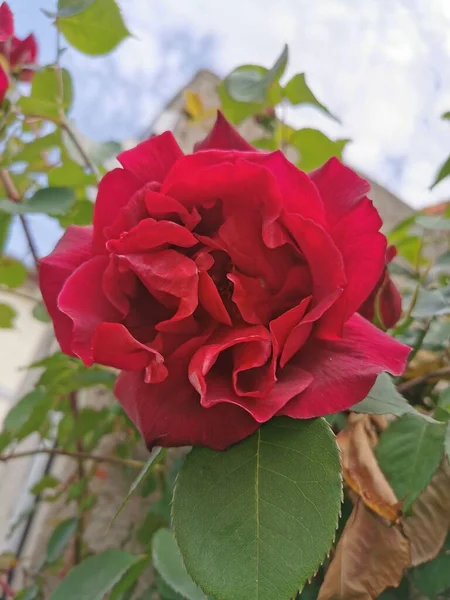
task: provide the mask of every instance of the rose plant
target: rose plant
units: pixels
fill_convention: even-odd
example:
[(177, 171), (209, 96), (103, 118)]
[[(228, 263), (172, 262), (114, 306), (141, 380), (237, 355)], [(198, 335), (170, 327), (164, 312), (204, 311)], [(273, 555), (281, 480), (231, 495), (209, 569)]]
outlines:
[(221, 450), (247, 437), (271, 417), (313, 418), (344, 410), (364, 399), (381, 371), (401, 375), (410, 350), (356, 314), (385, 275), (386, 238), (380, 233), (381, 219), (368, 198), (369, 184), (334, 158), (309, 175), (300, 171), (279, 152), (256, 152), (220, 115), (213, 130), (192, 155), (184, 157), (171, 133), (152, 138), (118, 156), (123, 166), (106, 174), (99, 186), (92, 228), (70, 227), (52, 254), (40, 262), (40, 286), (62, 349), (90, 364), (95, 362), (123, 370), (116, 384), (116, 394), (150, 446), (202, 445)]
[[(206, 135), (185, 155), (170, 131), (151, 137), (118, 154), (119, 168), (108, 163), (121, 143), (95, 144), (77, 131), (71, 113), (74, 85), (65, 67), (65, 44), (89, 56), (107, 54), (129, 35), (116, 0), (59, 0), (54, 11), (44, 11), (57, 28), (56, 59), (49, 65), (37, 64), (37, 43), (32, 33), (22, 41), (15, 36), (13, 16), (6, 2), (0, 6), (0, 181), (5, 197), (0, 199), (0, 328), (14, 327), (14, 295), (27, 278), (27, 268), (4, 242), (15, 219), (25, 234), (44, 301), (36, 305), (32, 315), (52, 325), (61, 350), (30, 365), (40, 370), (36, 385), (7, 412), (0, 436), (0, 461), (6, 462), (36, 454), (62, 455), (69, 466), (56, 472), (51, 462), (30, 490), (37, 502), (64, 503), (64, 516), (55, 510), (54, 527), (36, 562), (23, 554), (23, 542), (14, 554), (0, 553), (0, 590), (8, 600), (145, 600), (312, 600), (439, 598), (450, 588), (448, 557), (450, 455), (448, 212), (413, 215), (385, 235), (366, 180), (341, 162), (348, 139), (332, 139), (312, 128), (296, 129), (284, 121), (285, 107), (311, 106), (336, 120), (311, 90), (302, 72), (282, 83), (288, 59), (287, 46), (271, 68), (244, 64), (218, 84), (219, 112), (203, 105), (201, 97), (189, 89), (180, 116), (187, 128), (194, 122)], [(147, 506), (143, 516), (133, 509), (132, 527), (120, 543), (108, 529), (105, 551), (95, 552), (90, 526), (103, 517), (102, 496), (116, 466), (132, 482), (127, 498), (112, 498), (117, 515), (137, 490)], [(57, 219), (66, 232), (49, 255), (41, 258), (28, 212)], [(80, 391), (93, 387), (112, 391), (106, 402), (95, 393), (87, 405)], [(245, 140), (239, 132), (242, 122), (254, 124), (255, 139)], [(34, 515), (22, 514), (14, 525), (29, 530)], [(444, 164), (437, 180), (448, 175)]]

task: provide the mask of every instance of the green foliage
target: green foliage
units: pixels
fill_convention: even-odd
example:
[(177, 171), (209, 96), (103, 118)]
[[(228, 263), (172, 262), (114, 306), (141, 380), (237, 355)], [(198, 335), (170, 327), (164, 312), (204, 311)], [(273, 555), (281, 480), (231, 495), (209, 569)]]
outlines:
[(29, 200), (19, 203), (14, 203), (7, 200), (0, 200), (0, 210), (12, 214), (17, 214), (40, 213), (47, 214), (53, 216), (66, 214), (75, 201), (75, 194), (73, 189), (69, 187), (50, 187), (38, 189), (35, 193)]
[(292, 105), (297, 106), (302, 104), (314, 106), (324, 112), (330, 117), (339, 122), (339, 121), (315, 96), (307, 84), (305, 74), (301, 73), (295, 75), (289, 80), (284, 89), (284, 96)]
[(449, 536), (441, 553), (431, 561), (419, 566), (412, 570), (412, 580), (415, 586), (418, 590), (429, 598), (436, 598), (440, 594), (450, 591), (450, 538)]
[(7, 257), (0, 257), (0, 285), (3, 285), (9, 288), (16, 288), (22, 285), (26, 280), (28, 275), (26, 267), (18, 260)]
[(147, 568), (149, 564), (149, 556), (144, 556), (138, 559), (128, 570), (114, 587), (109, 596), (109, 600), (126, 600), (131, 597), (131, 595), (136, 585), (138, 580)]
[(450, 314), (450, 297), (449, 293), (450, 287), (432, 290), (420, 289), (415, 306), (411, 314), (414, 318), (421, 319), (446, 315)]
[[(69, 43), (78, 50), (89, 55), (102, 55), (110, 52), (123, 40), (130, 35), (124, 23), (118, 6), (115, 0), (95, 0), (86, 8), (71, 15), (58, 18), (57, 25)], [(67, 5), (67, 0), (58, 0), (58, 7), (59, 11)]]
[(14, 320), (16, 316), (16, 311), (9, 305), (4, 303), (0, 303), (0, 329), (6, 329), (14, 327)]
[(271, 69), (269, 70), (253, 65), (246, 65), (238, 68), (231, 73), (224, 81), (226, 89), (230, 97), (237, 102), (252, 103), (264, 103), (271, 87), (278, 83), (286, 68), (288, 57), (288, 48), (286, 45), (281, 54)]
[(329, 158), (333, 157), (342, 158), (342, 153), (346, 145), (351, 140), (345, 139), (341, 139), (334, 141), (321, 132), (315, 129), (306, 128), (295, 131), (289, 139), (289, 143), (299, 151), (300, 156), (296, 166), (305, 171), (310, 171), (324, 164)]
[(48, 564), (52, 564), (62, 557), (69, 543), (73, 537), (78, 527), (78, 520), (75, 518), (68, 518), (57, 525), (52, 533), (47, 545), (46, 561)]
[(392, 414), (398, 416), (409, 413), (418, 415), (418, 413), (397, 390), (390, 376), (386, 373), (382, 373), (378, 377), (375, 384), (366, 398), (350, 409), (354, 412), (373, 414)]
[(315, 572), (329, 549), (337, 526), (341, 500), (341, 479), (338, 449), (328, 424), (322, 419), (305, 421), (280, 418), (263, 425), (255, 434), (222, 453), (203, 448), (194, 448), (186, 459), (179, 475), (173, 502), (173, 518), (175, 535), (189, 573), (204, 591), (219, 599), (232, 600), (272, 599), (276, 589), (276, 597), (289, 599)]
[(7, 239), (11, 222), (11, 216), (0, 211), (0, 252), (2, 252), (5, 246)]
[(114, 516), (113, 519), (114, 521), (123, 509), (130, 498), (144, 479), (148, 474), (155, 460), (158, 456), (161, 451), (161, 447), (156, 447), (152, 452), (149, 457), (145, 465), (139, 474), (133, 482), (130, 488), (128, 493), (122, 502)]
[(71, 77), (68, 71), (65, 69), (60, 70), (49, 67), (44, 70), (39, 72), (34, 75), (30, 97), (22, 97), (19, 102), (19, 106), (25, 116), (37, 116), (58, 122), (64, 114), (69, 111), (73, 100), (73, 86)]
[(136, 556), (118, 549), (111, 549), (104, 552), (88, 558), (83, 562), (72, 569), (64, 580), (59, 585), (51, 595), (49, 600), (103, 600), (104, 596), (110, 591), (138, 559)]
[(426, 420), (414, 415), (407, 414), (394, 421), (382, 435), (376, 448), (376, 454), (380, 467), (387, 478), (398, 498), (402, 499), (404, 512), (407, 512), (414, 502), (429, 483), (444, 456), (444, 446), (447, 427), (445, 423), (434, 422)]
[(161, 529), (153, 536), (152, 547), (152, 553), (153, 563), (155, 568), (168, 586), (176, 593), (187, 600), (208, 600), (205, 595), (192, 580), (187, 572), (182, 559), (180, 551), (176, 543), (173, 533), (166, 529)]
[(51, 320), (43, 302), (38, 302), (34, 307), (32, 313), (35, 318), (40, 321), (44, 323), (49, 323)]

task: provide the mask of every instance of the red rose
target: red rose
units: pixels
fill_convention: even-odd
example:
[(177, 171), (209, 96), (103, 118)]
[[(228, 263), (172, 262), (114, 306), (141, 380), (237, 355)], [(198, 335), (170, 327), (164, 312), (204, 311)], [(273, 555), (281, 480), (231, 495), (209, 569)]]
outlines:
[(192, 155), (184, 156), (170, 132), (150, 139), (118, 156), (123, 168), (109, 172), (100, 183), (92, 228), (70, 227), (51, 255), (42, 261), (39, 275), (42, 292), (63, 351), (79, 356), (88, 365), (96, 362), (122, 369), (116, 385), (116, 394), (150, 446), (204, 445), (221, 450), (247, 436), (276, 414), (308, 419), (349, 408), (367, 395), (378, 374), (386, 370), (398, 376), (403, 371), (409, 350), (355, 313), (383, 273), (386, 241), (379, 231), (382, 222), (367, 195), (369, 184), (334, 158), (309, 176), (300, 171), (279, 152), (257, 153), (220, 115), (213, 130)]
[(395, 246), (390, 245), (386, 250), (385, 267), (375, 287), (365, 302), (363, 303), (358, 312), (364, 317), (372, 322), (377, 320), (381, 321), (381, 325), (386, 329), (394, 327), (401, 317), (402, 309), (402, 299), (400, 294), (390, 276), (387, 266), (395, 257), (397, 253)]
[(26, 65), (31, 65), (36, 63), (37, 59), (38, 49), (36, 40), (33, 34), (22, 40), (18, 38), (14, 35), (14, 22), (12, 13), (7, 3), (3, 2), (0, 6), (0, 102), (3, 100), (9, 86), (8, 70), (16, 76), (19, 81), (30, 82), (33, 76), (33, 71), (26, 68)]

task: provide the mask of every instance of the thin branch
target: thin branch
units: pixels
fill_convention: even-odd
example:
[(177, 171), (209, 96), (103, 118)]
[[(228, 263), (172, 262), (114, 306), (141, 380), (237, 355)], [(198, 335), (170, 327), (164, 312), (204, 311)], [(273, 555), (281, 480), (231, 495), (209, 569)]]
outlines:
[(21, 200), (20, 196), (17, 191), (13, 181), (10, 176), (7, 170), (1, 167), (0, 172), (0, 179), (7, 195), (8, 199), (15, 203), (19, 203)]
[(88, 452), (73, 452), (55, 448), (40, 448), (38, 449), (14, 453), (7, 455), (0, 455), (0, 462), (6, 462), (10, 460), (42, 454), (61, 456), (65, 456), (77, 460), (90, 460), (98, 462), (130, 467), (138, 469), (142, 469), (145, 464), (143, 461), (112, 456), (96, 455), (89, 454)]
[[(19, 194), (11, 177), (6, 169), (2, 168), (0, 170), (0, 180), (5, 190), (7, 196), (9, 200), (15, 203), (20, 203), (22, 199)], [(27, 241), (30, 252), (31, 253), (37, 270), (39, 269), (39, 258), (35, 241), (34, 240), (28, 223), (25, 215), (18, 215)]]
[(21, 223), (24, 233), (27, 240), (30, 252), (32, 256), (37, 270), (39, 269), (39, 258), (36, 245), (32, 235), (30, 227), (25, 215), (19, 215), (19, 219)]
[[(77, 528), (74, 540), (74, 563), (78, 564), (82, 561), (84, 528), (85, 524), (84, 514), (82, 508), (82, 504), (85, 498), (86, 491), (77, 498), (78, 515)], [(75, 391), (69, 394), (69, 401), (74, 422), (77, 422), (79, 415), (77, 394)], [(78, 479), (81, 484), (85, 478), (84, 460), (81, 458), (77, 459), (78, 466), (77, 470), (78, 474)], [(83, 444), (81, 438), (76, 438), (77, 454), (83, 453)]]
[(99, 172), (97, 168), (93, 162), (84, 148), (82, 143), (79, 139), (77, 134), (73, 128), (68, 120), (64, 117), (60, 123), (61, 128), (66, 132), (82, 158), (84, 162), (86, 167), (93, 173), (98, 181), (100, 181), (100, 176)]

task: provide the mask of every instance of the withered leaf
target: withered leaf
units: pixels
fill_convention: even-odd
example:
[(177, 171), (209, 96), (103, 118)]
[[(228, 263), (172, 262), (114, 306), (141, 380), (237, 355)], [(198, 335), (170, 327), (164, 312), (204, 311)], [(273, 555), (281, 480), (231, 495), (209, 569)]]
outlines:
[(369, 417), (364, 416), (350, 422), (347, 428), (338, 434), (337, 440), (341, 450), (341, 457), (344, 480), (347, 484), (357, 495), (361, 497), (365, 504), (376, 513), (392, 522), (397, 522), (401, 512), (401, 504), (397, 499), (394, 492), (387, 481), (378, 464), (372, 449), (376, 442), (376, 436), (371, 427)]
[(412, 515), (401, 520), (404, 533), (411, 543), (411, 565), (415, 566), (431, 560), (439, 553), (445, 541), (450, 525), (450, 465), (445, 458), (440, 467), (425, 490), (416, 501), (412, 508)]
[(362, 501), (358, 500), (344, 530), (336, 549), (335, 555), (328, 569), (317, 600), (372, 600), (376, 598), (388, 587), (397, 587), (402, 579), (403, 573), (410, 563), (410, 552), (409, 543), (398, 528), (369, 510)]

